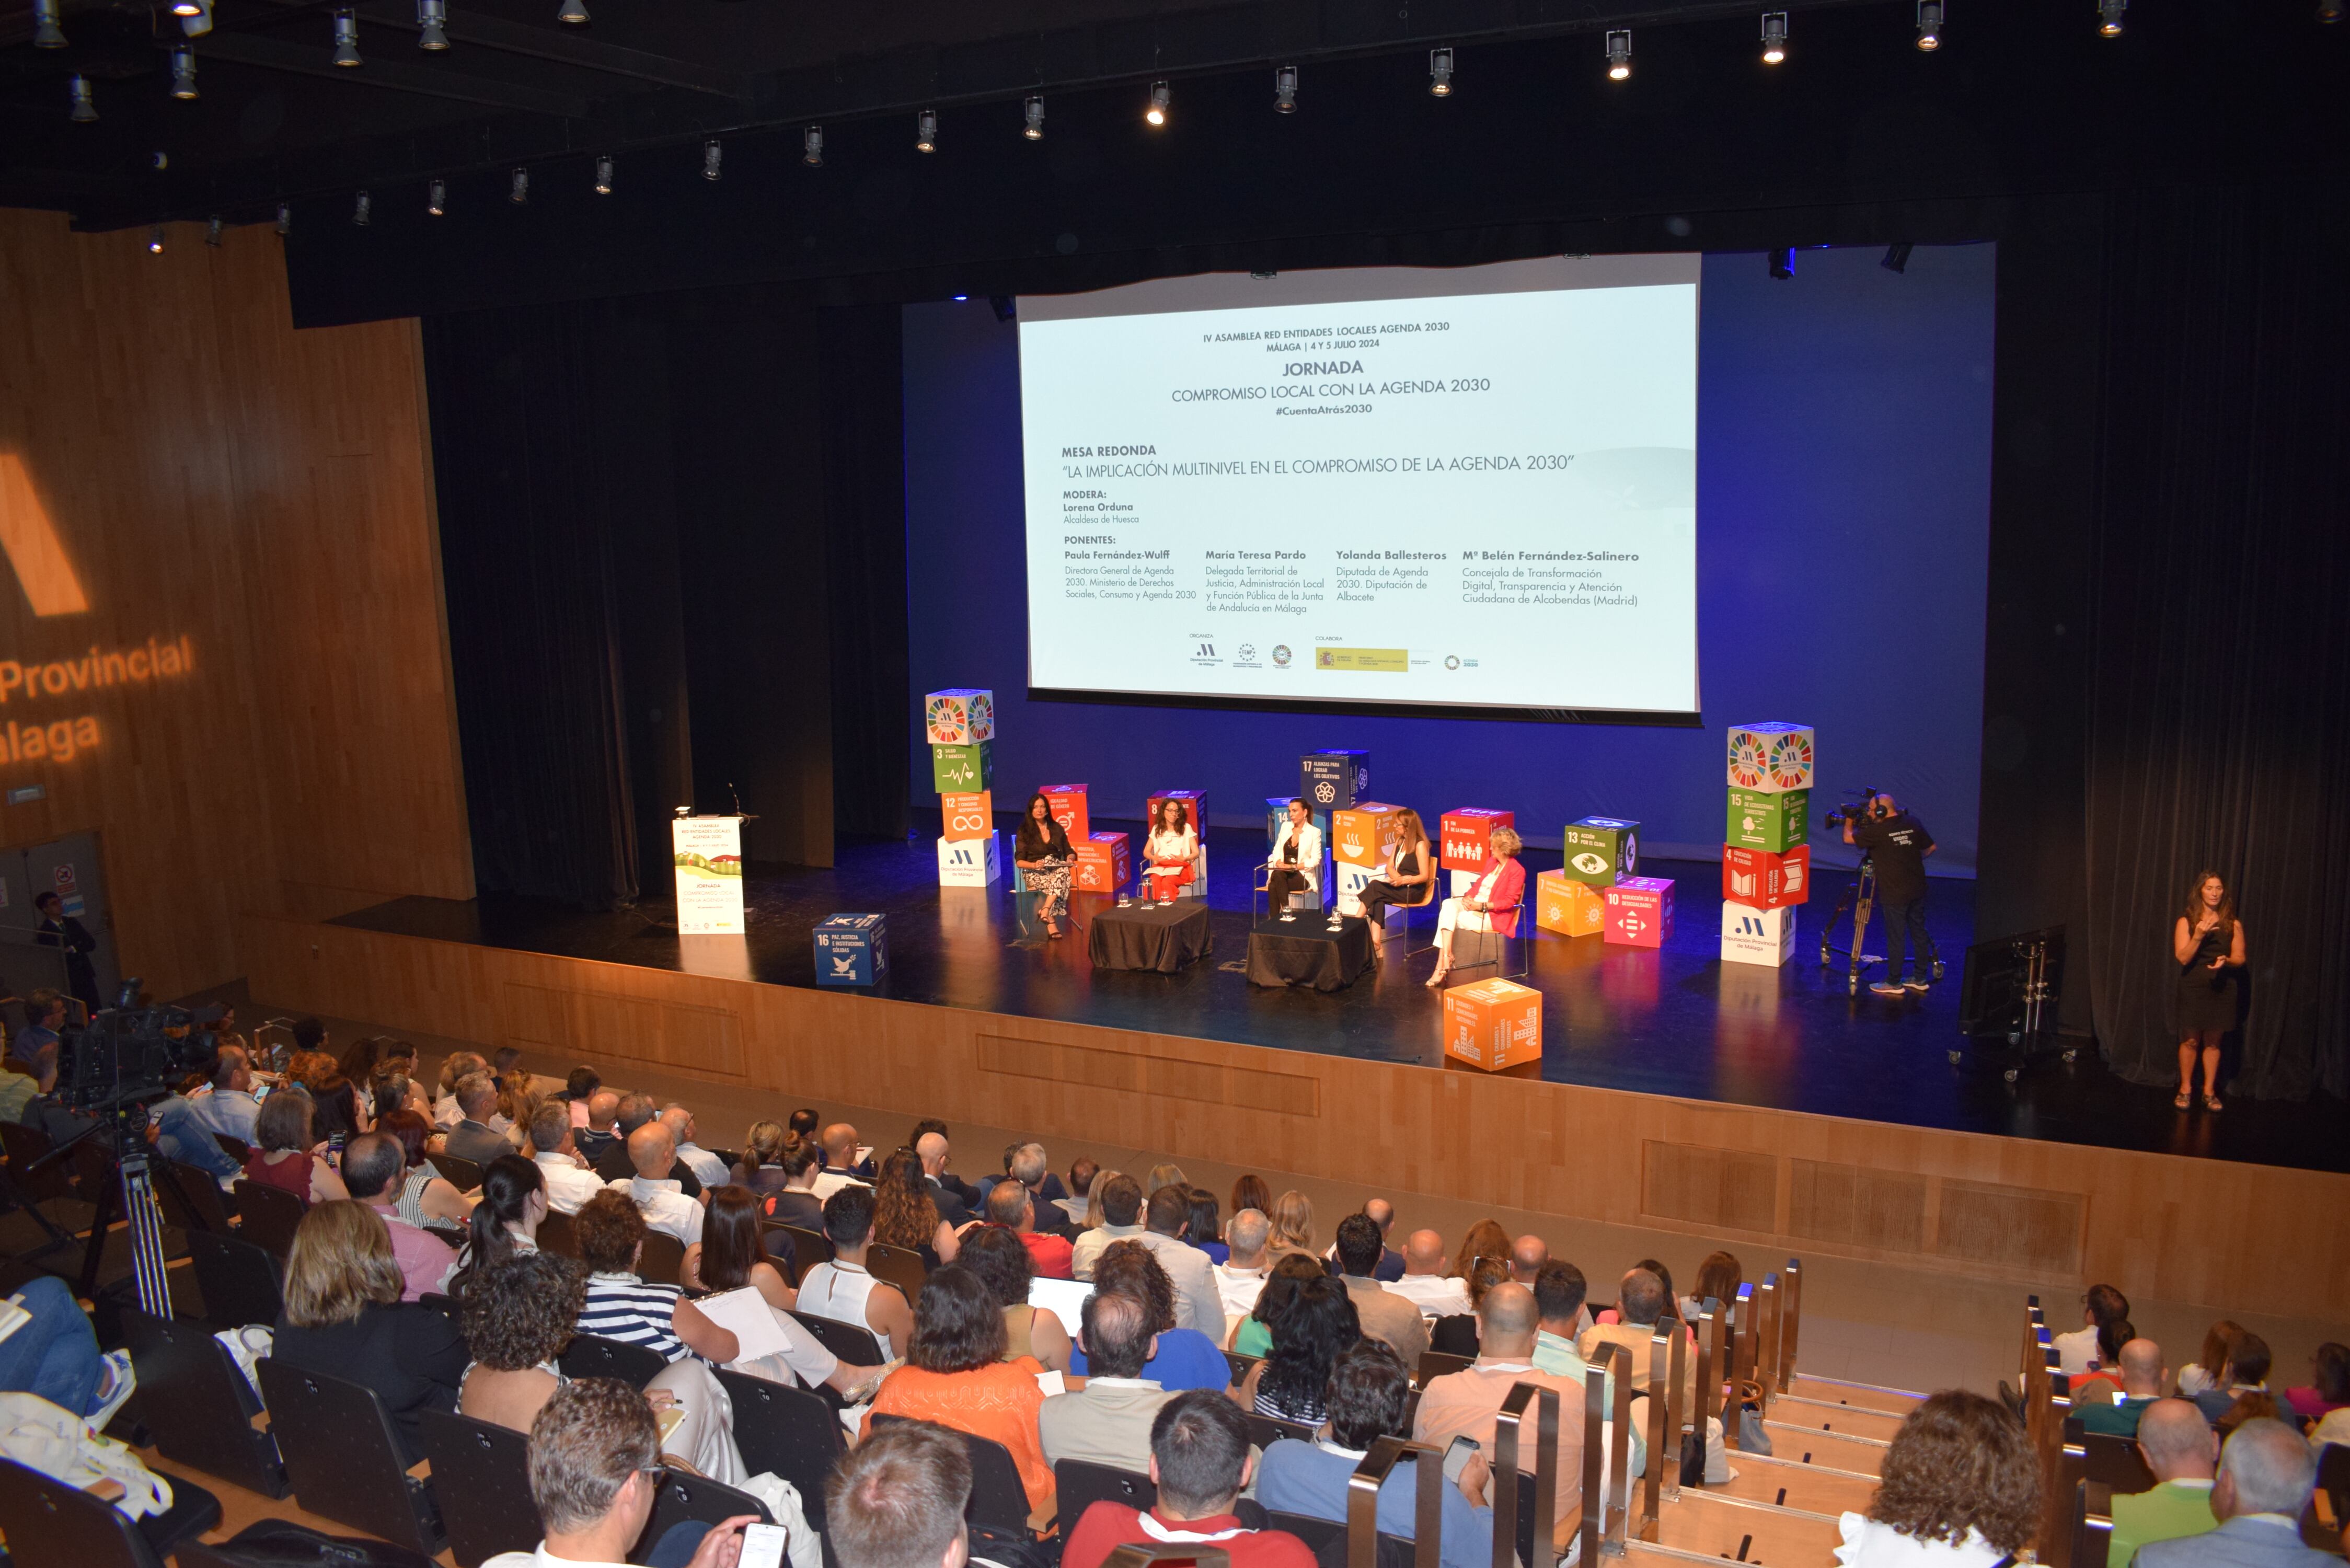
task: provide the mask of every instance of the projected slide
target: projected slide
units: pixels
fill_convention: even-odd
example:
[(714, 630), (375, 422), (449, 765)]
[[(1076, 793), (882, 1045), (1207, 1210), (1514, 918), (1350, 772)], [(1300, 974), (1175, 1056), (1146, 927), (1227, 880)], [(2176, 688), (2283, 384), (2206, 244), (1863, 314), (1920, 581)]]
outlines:
[(1450, 271), (1388, 269), (1168, 280), (1080, 296), (1023, 297), (1018, 305), (1032, 689), (1326, 707), (1357, 704), (1670, 718), (1698, 710), (1694, 543), (1699, 256), (1562, 258)]

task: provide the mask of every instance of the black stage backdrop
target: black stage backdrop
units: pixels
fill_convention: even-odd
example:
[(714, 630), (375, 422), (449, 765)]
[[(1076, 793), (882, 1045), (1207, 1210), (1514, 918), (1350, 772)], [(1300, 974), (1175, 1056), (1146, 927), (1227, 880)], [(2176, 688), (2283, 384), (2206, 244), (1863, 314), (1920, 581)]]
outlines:
[(665, 883), (671, 807), (754, 812), (744, 852), (750, 859), (829, 866), (835, 832), (902, 835), (908, 823), (902, 515), (897, 311), (797, 309), (761, 287), (458, 313), (427, 320), (425, 340), (452, 659), (479, 886), (608, 908)]

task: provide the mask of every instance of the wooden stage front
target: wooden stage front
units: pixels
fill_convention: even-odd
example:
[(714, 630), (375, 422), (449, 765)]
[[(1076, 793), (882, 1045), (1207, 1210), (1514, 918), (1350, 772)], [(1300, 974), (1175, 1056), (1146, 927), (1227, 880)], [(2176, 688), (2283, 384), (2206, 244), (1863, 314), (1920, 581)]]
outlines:
[(545, 1064), (578, 1052), (704, 1082), (1028, 1129), (1045, 1140), (1100, 1139), (1185, 1158), (1228, 1159), (1235, 1149), (1277, 1151), (1280, 1165), (1341, 1181), (1684, 1233), (1771, 1253), (1825, 1253), (2059, 1290), (2109, 1280), (2134, 1296), (2324, 1317), (2350, 1297), (2350, 1176), (1932, 1128), (1221, 1042), (629, 965), (312, 921), (246, 916), (237, 936), (254, 996), (400, 1030), (523, 1048)]

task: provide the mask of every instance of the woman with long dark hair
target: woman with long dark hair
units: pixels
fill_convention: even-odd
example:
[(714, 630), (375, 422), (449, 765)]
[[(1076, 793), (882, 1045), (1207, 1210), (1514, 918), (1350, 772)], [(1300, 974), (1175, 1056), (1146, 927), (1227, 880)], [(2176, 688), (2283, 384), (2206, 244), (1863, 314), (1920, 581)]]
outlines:
[(1342, 1282), (1325, 1275), (1301, 1281), (1274, 1318), (1272, 1348), (1247, 1378), (1237, 1397), (1254, 1413), (1284, 1419), (1318, 1424), (1326, 1417), (1326, 1392), (1332, 1367), (1339, 1355), (1362, 1338), (1357, 1312)]
[(1031, 795), (1014, 840), (1014, 866), (1023, 875), (1025, 890), (1040, 895), (1039, 912), (1052, 939), (1064, 935), (1057, 919), (1066, 909), (1076, 857), (1062, 825), (1052, 816), (1047, 798), (1040, 792)]
[(747, 1187), (728, 1184), (712, 1190), (701, 1241), (686, 1249), (681, 1272), (681, 1282), (691, 1291), (723, 1292), (751, 1286), (775, 1310), (786, 1313), (795, 1307), (796, 1296), (766, 1250), (762, 1223), (764, 1204)]
[(1435, 877), (1439, 869), (1422, 821), (1416, 812), (1407, 807), (1399, 814), (1397, 834), (1378, 877), (1367, 885), (1357, 896), (1365, 917), (1376, 933), (1384, 934), (1386, 906), (1416, 904), (1427, 895), (1423, 891)]
[(2236, 1025), (2239, 1009), (2238, 979), (2247, 960), (2243, 924), (2236, 919), (2232, 896), (2218, 873), (2207, 870), (2198, 875), (2189, 893), (2184, 912), (2174, 921), (2173, 955), (2178, 966), (2176, 990), (2179, 1082), (2173, 1106), (2181, 1111), (2190, 1108), (2199, 1046), (2203, 1074), (2203, 1104), (2210, 1112), (2223, 1109), (2217, 1090), (2221, 1039)]
[(875, 1182), (875, 1240), (879, 1243), (920, 1253), (926, 1267), (934, 1268), (955, 1261), (958, 1244), (953, 1229), (941, 1218), (914, 1151), (903, 1147), (887, 1158)]
[(536, 1163), (515, 1154), (495, 1158), (484, 1168), (480, 1199), (473, 1208), (468, 1225), (468, 1238), (459, 1266), (449, 1281), (449, 1295), (462, 1297), (472, 1282), (487, 1270), (497, 1268), (520, 1253), (536, 1251), (536, 1232), (549, 1209), (544, 1176)]
[(1195, 880), (1199, 841), (1185, 802), (1162, 798), (1144, 844), (1145, 871), (1144, 887), (1146, 898), (1172, 902), (1179, 895), (1179, 890)]

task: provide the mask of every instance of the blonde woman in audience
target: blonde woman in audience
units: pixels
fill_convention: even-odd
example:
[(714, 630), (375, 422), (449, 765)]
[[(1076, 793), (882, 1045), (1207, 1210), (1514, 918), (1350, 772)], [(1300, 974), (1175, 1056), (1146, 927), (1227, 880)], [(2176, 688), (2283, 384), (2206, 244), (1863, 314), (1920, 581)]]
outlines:
[(792, 1137), (782, 1123), (764, 1118), (749, 1126), (741, 1158), (734, 1163), (729, 1175), (733, 1183), (745, 1188), (763, 1200), (785, 1189), (790, 1182), (783, 1162)]
[(1842, 1568), (1991, 1568), (2026, 1551), (2036, 1534), (2042, 1503), (2037, 1459), (2022, 1424), (1993, 1400), (1963, 1390), (1936, 1392), (1908, 1416), (1883, 1457), (1880, 1484), (1866, 1513), (1846, 1512), (1839, 1521), (1843, 1542), (1834, 1552)]
[(1122, 1176), (1123, 1172), (1109, 1168), (1098, 1168), (1093, 1174), (1087, 1187), (1087, 1208), (1085, 1219), (1075, 1228), (1081, 1231), (1097, 1229), (1105, 1223), (1101, 1204), (1097, 1200), (1097, 1197), (1111, 1181)]
[(455, 1085), (460, 1079), (473, 1073), (487, 1073), (487, 1061), (476, 1052), (452, 1052), (442, 1059), (437, 1079), (437, 1086), (432, 1107), (432, 1118), (437, 1128), (443, 1130), (455, 1126), (463, 1119), (463, 1114), (455, 1098)]
[(1276, 1259), (1284, 1252), (1298, 1251), (1317, 1259), (1315, 1213), (1310, 1199), (1294, 1189), (1282, 1193), (1267, 1214), (1272, 1225), (1267, 1244), (1268, 1255)]
[(502, 1134), (516, 1153), (528, 1154), (528, 1132), (532, 1119), (546, 1096), (529, 1085), (526, 1077), (516, 1074), (504, 1081), (500, 1086), (497, 1115), (508, 1122)]
[(1163, 1162), (1153, 1167), (1144, 1183), (1144, 1195), (1146, 1199), (1163, 1187), (1173, 1185), (1183, 1186), (1188, 1184), (1187, 1179), (1180, 1167), (1171, 1162)]

